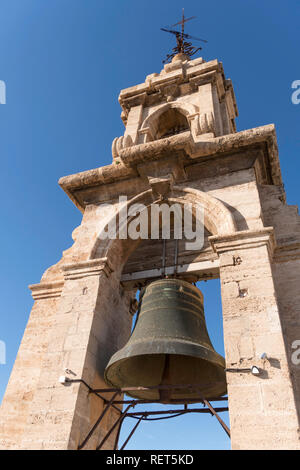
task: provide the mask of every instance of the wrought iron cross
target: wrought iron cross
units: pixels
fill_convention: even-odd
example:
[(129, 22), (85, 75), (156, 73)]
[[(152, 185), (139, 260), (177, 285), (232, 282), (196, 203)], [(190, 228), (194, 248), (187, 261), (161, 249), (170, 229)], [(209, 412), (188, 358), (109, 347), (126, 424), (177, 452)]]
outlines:
[(165, 63), (170, 62), (176, 54), (182, 53), (190, 57), (203, 48), (199, 47), (197, 48), (193, 46), (191, 42), (188, 42), (184, 39), (192, 39), (203, 42), (207, 43), (207, 41), (190, 35), (185, 33), (184, 32), (185, 23), (197, 17), (194, 16), (189, 18), (185, 18), (184, 13), (184, 8), (182, 14), (182, 19), (175, 24), (168, 27), (171, 28), (181, 25), (181, 32), (173, 29), (161, 28), (162, 31), (170, 33), (176, 36), (176, 47), (172, 48), (172, 53), (167, 55), (166, 59), (162, 62)]

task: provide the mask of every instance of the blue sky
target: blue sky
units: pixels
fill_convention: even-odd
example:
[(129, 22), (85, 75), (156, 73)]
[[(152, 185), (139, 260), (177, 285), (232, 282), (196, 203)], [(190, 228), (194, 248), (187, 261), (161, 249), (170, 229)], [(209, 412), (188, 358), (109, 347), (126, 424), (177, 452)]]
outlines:
[[(174, 40), (158, 28), (178, 21), (183, 7), (187, 16), (198, 16), (186, 28), (190, 34), (206, 38), (209, 42), (201, 52), (205, 60), (218, 58), (223, 63), (226, 76), (233, 80), (240, 115), (237, 120), (237, 129), (241, 130), (271, 123), (276, 124), (282, 171), (289, 205), (299, 204), (299, 128), (300, 106), (291, 103), (292, 81), (300, 80), (299, 59), (299, 1), (265, 0), (217, 0), (213, 2), (176, 0), (143, 2), (135, 0), (105, 2), (100, 0), (0, 0), (0, 79), (6, 82), (6, 105), (0, 104), (0, 140), (2, 211), (2, 227), (0, 241), (2, 249), (0, 274), (1, 296), (0, 340), (5, 341), (7, 348), (7, 365), (0, 365), (0, 401), (4, 392), (32, 305), (28, 284), (37, 283), (45, 269), (59, 260), (63, 251), (72, 244), (71, 232), (81, 222), (81, 215), (57, 184), (59, 177), (111, 163), (111, 143), (115, 136), (122, 135), (124, 130), (117, 98), (120, 90), (144, 81), (147, 74), (161, 71), (162, 61), (173, 45)], [(229, 440), (213, 418), (194, 415), (161, 422), (142, 424), (127, 448), (177, 449), (182, 448), (229, 448)], [(204, 283), (207, 319), (211, 336), (217, 350), (222, 353), (221, 309), (218, 280)]]

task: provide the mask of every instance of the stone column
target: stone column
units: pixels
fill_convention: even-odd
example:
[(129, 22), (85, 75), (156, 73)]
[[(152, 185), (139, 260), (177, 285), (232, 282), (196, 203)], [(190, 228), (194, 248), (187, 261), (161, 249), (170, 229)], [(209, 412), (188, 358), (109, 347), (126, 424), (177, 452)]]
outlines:
[(300, 365), (299, 361), (300, 355), (300, 290), (299, 286), (300, 272), (300, 248), (298, 245), (295, 249), (290, 249), (285, 253), (281, 253), (275, 257), (279, 260), (274, 267), (274, 278), (280, 311), (281, 318), (284, 334), (285, 344), (289, 361), (292, 379), (294, 385), (298, 414), (300, 418)]
[[(118, 275), (112, 271), (106, 258), (80, 262), (63, 266), (64, 284), (55, 317), (48, 333), (48, 347), (44, 354), (38, 376), (32, 392), (33, 397), (27, 414), (27, 419), (21, 436), (16, 437), (20, 449), (77, 449), (103, 410), (103, 401), (93, 394), (89, 394), (87, 388), (82, 384), (73, 384), (66, 386), (59, 383), (59, 376), (66, 375), (65, 368), (75, 372), (69, 378), (85, 380), (91, 387), (104, 388), (103, 371), (111, 355), (123, 345), (129, 337), (131, 321), (128, 313), (130, 300), (129, 295), (120, 290)], [(119, 414), (117, 410), (111, 410), (105, 417), (86, 447), (88, 449), (94, 449)], [(112, 448), (115, 436), (111, 435), (104, 448)], [(43, 337), (44, 332), (40, 330), (39, 335)], [(25, 376), (31, 371), (24, 371)]]
[(63, 286), (63, 280), (51, 282), (43, 282), (39, 284), (31, 286), (33, 297), (35, 301), (31, 313), (6, 390), (0, 409), (0, 449), (19, 449), (23, 433), (25, 429), (29, 411), (34, 395), (41, 371), (43, 362), (49, 343), (49, 337), (54, 320)]
[[(275, 243), (272, 228), (264, 228), (258, 231), (246, 230), (229, 235), (211, 236), (210, 241), (213, 248), (219, 255), (226, 364), (226, 368), (237, 369), (250, 368), (255, 365), (262, 369), (260, 375), (255, 376), (248, 372), (227, 372), (230, 422), (232, 445), (233, 449), (300, 449), (299, 430), (295, 400), (286, 353), (272, 273), (271, 260)], [(263, 352), (267, 353), (268, 359), (263, 361), (260, 357)]]

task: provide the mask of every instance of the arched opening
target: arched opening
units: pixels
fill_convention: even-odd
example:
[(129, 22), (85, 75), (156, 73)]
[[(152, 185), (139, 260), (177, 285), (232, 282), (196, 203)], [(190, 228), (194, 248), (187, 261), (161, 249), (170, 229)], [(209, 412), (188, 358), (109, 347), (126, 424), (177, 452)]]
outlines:
[[(211, 257), (212, 253), (208, 238), (212, 233), (205, 227), (204, 244), (200, 251), (185, 250), (185, 238), (178, 240), (174, 238), (174, 217), (171, 217), (170, 238), (164, 241), (162, 234), (162, 220), (160, 220), (160, 227), (159, 238), (154, 240), (149, 239), (141, 240), (127, 259), (122, 271), (121, 283), (125, 289), (137, 290), (137, 300), (141, 290), (145, 285), (153, 280), (163, 277), (163, 271), (169, 272), (169, 277), (176, 277), (185, 279), (192, 283), (196, 283), (198, 275), (171, 273), (175, 268)], [(190, 448), (230, 449), (230, 441), (220, 426), (216, 419), (212, 420), (210, 415), (193, 415), (182, 416), (180, 423), (170, 420), (163, 419), (150, 426), (150, 423), (142, 422), (139, 430), (126, 448), (131, 449), (143, 448), (156, 449), (171, 449)], [(202, 292), (206, 292), (204, 303), (206, 311), (205, 315), (210, 336), (214, 345), (217, 344), (216, 352), (224, 356), (220, 289), (217, 278), (208, 283), (198, 281), (197, 286)], [(124, 443), (136, 423), (134, 416), (124, 419), (120, 436), (120, 444)], [(187, 436), (190, 444), (191, 435), (199, 436), (195, 429), (202, 429), (205, 434), (211, 436), (211, 441), (200, 441), (198, 436), (191, 445), (184, 443), (183, 434)], [(156, 413), (166, 406), (161, 404), (146, 404), (147, 409)], [(140, 274), (140, 279), (129, 281), (127, 275), (137, 275)], [(172, 405), (172, 409), (178, 410), (179, 416), (182, 410), (182, 405)], [(135, 411), (140, 411), (146, 405), (135, 405)], [(228, 413), (222, 417), (228, 426)], [(217, 403), (221, 406), (227, 407), (227, 401)], [(189, 405), (192, 410), (200, 406), (196, 404)], [(132, 329), (136, 321), (136, 315), (133, 315)], [(218, 277), (208, 272), (207, 278)], [(133, 398), (125, 395), (125, 399), (129, 400)], [(206, 287), (210, 285), (210, 290)], [(173, 436), (169, 440), (168, 436)]]
[(156, 139), (160, 139), (183, 132), (189, 130), (189, 126), (187, 118), (176, 108), (170, 108), (160, 115), (157, 125)]
[(150, 129), (148, 137), (149, 140), (158, 139), (190, 130), (189, 117), (193, 117), (199, 113), (199, 107), (187, 102), (176, 101), (174, 102), (166, 103), (158, 107), (147, 116), (142, 124), (141, 129), (146, 131)]
[[(190, 265), (197, 261), (210, 263), (213, 259), (214, 268), (211, 272), (209, 268), (202, 270), (202, 276), (193, 278), (188, 271), (185, 279), (192, 283), (201, 280), (218, 279), (218, 263), (214, 264), (218, 257), (213, 251), (208, 240), (209, 236), (222, 233), (231, 233), (236, 231), (235, 221), (229, 209), (220, 201), (207, 194), (195, 189), (174, 186), (167, 200), (153, 202), (153, 195), (151, 189), (137, 196), (127, 203), (128, 209), (137, 203), (144, 204), (144, 209), (147, 213), (153, 204), (159, 204), (168, 202), (168, 204), (178, 203), (185, 207), (191, 202), (193, 207), (191, 212), (194, 217), (194, 210), (197, 204), (202, 206), (204, 210), (204, 223), (205, 229), (204, 244), (202, 248), (194, 251), (184, 249), (184, 240), (178, 240), (176, 249), (176, 240), (172, 239), (172, 230), (166, 248), (165, 268), (172, 271), (175, 265), (182, 268), (183, 264)], [(161, 236), (155, 240), (148, 238), (144, 240), (133, 239), (118, 239), (97, 241), (92, 252), (92, 257), (100, 258), (104, 257), (108, 259), (113, 267), (115, 280), (119, 279), (120, 285), (124, 291), (130, 292), (134, 295), (136, 290), (140, 290), (145, 282), (162, 276), (162, 272), (146, 273), (143, 279), (140, 272), (135, 278), (134, 263), (137, 263), (137, 269), (141, 272), (141, 268), (146, 271), (158, 269), (162, 261), (163, 242)], [(222, 438), (224, 443), (206, 444), (202, 448), (229, 448), (229, 440), (226, 434)], [(223, 337), (221, 321), (214, 321), (209, 333), (218, 331), (219, 342)], [(207, 422), (202, 420), (203, 415), (194, 417), (193, 424), (200, 427), (204, 430)], [(115, 353), (124, 347), (128, 340), (130, 335), (128, 330), (127, 340), (123, 335), (119, 348), (115, 348)], [(214, 315), (221, 314), (221, 307), (215, 306), (210, 308)], [(160, 444), (166, 448), (174, 448), (174, 444), (164, 443), (160, 438)], [(185, 278), (185, 273), (181, 269), (181, 273), (170, 273)], [(182, 427), (177, 427), (175, 422), (174, 431), (181, 433)], [(135, 217), (130, 217), (126, 220), (128, 226)], [(201, 442), (197, 441), (195, 449), (201, 447)], [(149, 253), (150, 244), (156, 253)], [(214, 418), (215, 423), (216, 429), (221, 425)], [(209, 308), (207, 299), (205, 299), (205, 309)], [(214, 300), (218, 297), (215, 293), (210, 296)], [(129, 421), (130, 431), (135, 424)], [(219, 347), (217, 352), (225, 357)], [(173, 227), (174, 219), (171, 218), (171, 228)], [(160, 220), (160, 230), (164, 224)], [(189, 424), (185, 432), (188, 436)], [(204, 415), (205, 420), (212, 417)], [(211, 281), (207, 284), (213, 283), (219, 281)], [(221, 427), (220, 434), (224, 433)], [(145, 430), (146, 435), (150, 430)], [(154, 447), (151, 442), (150, 447)], [(146, 448), (145, 443), (142, 448)], [(156, 406), (165, 406), (161, 404)]]
[[(121, 212), (125, 211), (128, 215), (132, 206), (142, 204), (148, 210), (152, 205), (157, 205), (159, 201), (154, 202), (152, 190), (147, 190), (126, 202), (126, 204), (119, 207), (117, 211), (114, 209), (108, 218), (104, 218), (98, 229), (98, 235), (90, 252), (89, 259), (108, 257), (111, 265), (120, 273), (131, 252), (137, 248), (141, 240), (133, 240), (126, 237), (120, 240), (119, 236), (113, 239), (102, 235), (106, 230), (111, 221), (117, 220)], [(232, 213), (223, 202), (199, 190), (193, 188), (177, 186), (173, 186), (172, 190), (168, 198), (162, 202), (174, 203), (178, 203), (182, 205), (191, 204), (193, 209), (197, 206), (203, 208), (204, 222), (205, 228), (213, 235), (231, 233), (236, 232), (237, 229), (235, 220)], [(127, 226), (133, 218), (129, 216), (126, 220)]]

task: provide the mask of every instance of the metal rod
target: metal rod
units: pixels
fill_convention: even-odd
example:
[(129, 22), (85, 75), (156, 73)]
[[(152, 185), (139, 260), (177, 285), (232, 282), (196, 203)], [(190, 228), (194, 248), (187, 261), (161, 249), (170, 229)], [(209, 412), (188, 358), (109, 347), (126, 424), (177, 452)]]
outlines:
[(141, 422), (143, 418), (143, 415), (142, 415), (134, 427), (126, 440), (120, 449), (120, 450), (124, 450), (125, 447), (134, 433)]
[[(90, 393), (94, 394), (104, 401), (104, 402), (106, 405), (109, 401), (99, 393), (95, 390), (90, 387), (83, 379), (69, 379), (68, 378), (67, 383), (81, 383), (86, 386)], [(114, 408), (114, 409), (120, 413), (121, 413), (121, 409), (114, 405), (118, 403), (114, 400), (114, 404), (110, 405)]]
[(186, 388), (191, 389), (195, 388), (198, 391), (202, 389), (204, 389), (204, 390), (208, 387), (212, 385), (223, 384), (222, 382), (209, 382), (211, 383), (201, 384), (174, 384), (170, 385), (170, 384), (150, 386), (148, 387), (128, 387), (117, 389), (117, 388), (95, 389), (94, 388), (94, 392), (105, 393), (119, 391), (120, 395), (122, 393), (137, 391), (146, 391), (158, 389), (182, 389)]
[[(150, 400), (142, 399), (140, 400), (136, 399), (134, 400), (116, 400), (115, 399), (114, 404), (127, 404), (132, 403), (137, 405), (138, 404), (162, 403), (160, 399), (154, 400)], [(178, 399), (171, 399), (169, 400), (169, 404), (186, 404), (203, 402), (203, 397), (194, 398), (190, 398), (186, 397), (188, 398)], [(229, 397), (218, 397), (210, 399), (210, 401), (227, 401)]]
[(92, 428), (86, 437), (83, 441), (78, 447), (78, 450), (81, 450), (86, 444), (89, 440), (92, 435), (105, 415), (112, 404), (116, 396), (120, 394), (120, 392), (118, 391), (116, 391), (110, 400)]
[[(111, 406), (121, 414), (117, 420), (102, 440), (96, 449), (97, 451), (101, 448), (118, 424), (119, 428), (115, 439), (114, 450), (118, 449), (117, 448), (120, 434), (123, 421), (127, 416), (138, 419), (138, 421), (120, 450), (123, 450), (142, 420), (147, 420), (147, 416), (155, 415), (174, 414), (170, 418), (188, 413), (210, 413), (215, 416), (229, 437), (230, 437), (230, 430), (223, 420), (219, 417), (218, 412), (228, 411), (228, 407), (220, 407), (214, 409), (210, 402), (202, 397), (196, 398), (170, 399), (170, 404), (184, 404), (184, 410), (172, 410), (141, 412), (136, 412), (128, 413), (128, 410), (138, 404), (149, 403), (162, 403), (161, 400), (148, 400), (144, 399), (126, 400), (115, 400), (116, 396), (128, 392), (166, 389), (164, 390), (188, 388), (191, 389), (196, 388), (198, 392), (203, 388), (203, 384), (199, 385), (195, 384), (161, 385), (146, 387), (130, 387), (118, 389), (117, 388), (93, 389), (82, 379), (68, 379), (68, 383), (81, 383), (86, 386), (90, 393), (96, 394), (99, 398), (103, 400), (106, 407), (103, 411), (86, 437), (78, 447), (79, 450), (84, 447)], [(200, 409), (193, 408), (188, 409), (188, 404), (194, 402), (200, 401), (208, 407)], [(100, 393), (110, 393), (115, 392), (109, 401), (100, 395)], [(210, 401), (226, 401), (229, 397), (213, 397)], [(115, 404), (128, 404), (123, 413)], [(212, 384), (205, 384), (204, 389)]]
[(120, 415), (114, 424), (105, 436), (100, 443), (96, 448), (96, 450), (100, 450), (103, 445), (116, 427), (119, 423), (120, 421), (124, 419), (126, 415), (128, 410), (132, 407), (132, 405), (128, 405), (128, 406), (122, 415)]
[(121, 429), (126, 416), (122, 414), (122, 419), (120, 421), (117, 434), (116, 435), (115, 443), (114, 446), (114, 450), (118, 450), (118, 445)]
[[(200, 413), (211, 413), (211, 410), (208, 408), (191, 408), (186, 410), (178, 409), (171, 410), (153, 411), (146, 411), (127, 413), (127, 417), (134, 416), (138, 416), (142, 414), (142, 415), (146, 416), (150, 415), (169, 414), (182, 413), (182, 414), (195, 412)], [(228, 407), (221, 407), (215, 409), (219, 412), (223, 412), (228, 411)]]
[(165, 276), (165, 266), (166, 250), (166, 240), (164, 237), (163, 242), (163, 247), (162, 264), (162, 276)]
[(215, 410), (210, 403), (206, 400), (204, 400), (204, 402), (211, 412), (217, 419), (229, 437), (230, 439), (230, 430), (223, 420), (220, 417), (216, 412), (220, 410), (218, 409)]
[(177, 267), (178, 251), (178, 239), (176, 239), (175, 242), (175, 252), (174, 267), (174, 273), (176, 276), (177, 272)]

